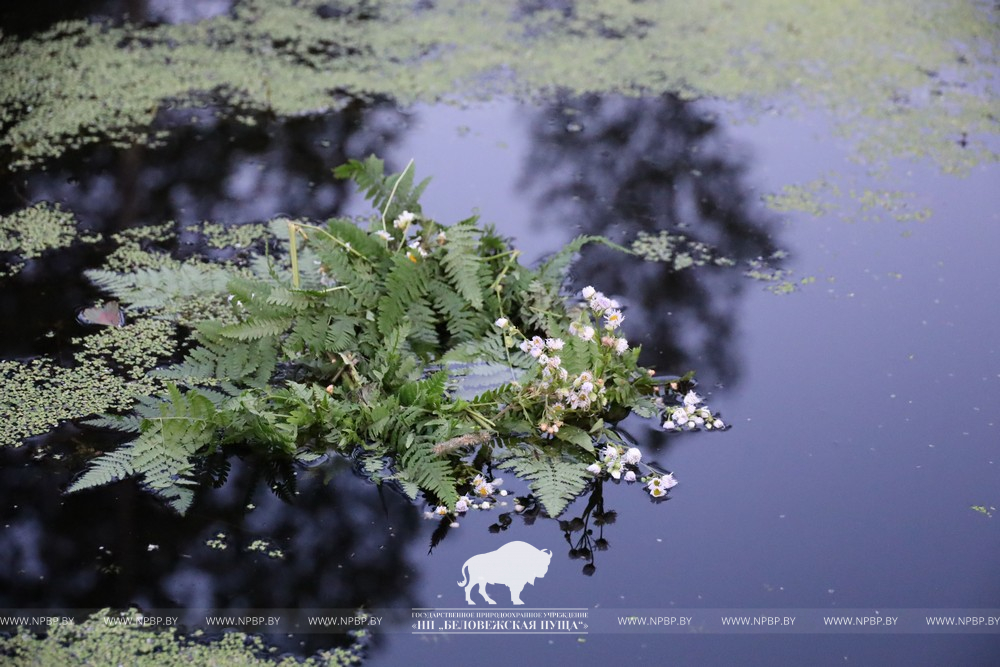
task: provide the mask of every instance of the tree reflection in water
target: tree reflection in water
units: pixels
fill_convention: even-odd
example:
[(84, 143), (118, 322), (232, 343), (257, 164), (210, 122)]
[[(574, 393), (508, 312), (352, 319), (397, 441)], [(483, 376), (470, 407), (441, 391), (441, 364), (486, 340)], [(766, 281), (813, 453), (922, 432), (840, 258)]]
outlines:
[[(627, 245), (642, 231), (655, 234), (664, 229), (713, 246), (719, 255), (738, 261), (770, 256), (777, 248), (773, 235), (775, 221), (767, 214), (745, 180), (750, 158), (724, 136), (723, 128), (699, 105), (671, 95), (641, 98), (601, 95), (563, 96), (531, 120), (532, 145), (521, 184), (536, 197), (537, 225), (571, 225), (580, 234), (602, 234)], [(575, 265), (572, 284), (576, 290), (590, 284), (626, 303), (628, 338), (644, 344), (643, 363), (665, 373), (695, 369), (702, 375), (735, 384), (740, 374), (735, 336), (737, 305), (748, 284), (737, 269), (707, 266), (675, 272), (670, 264), (627, 260), (619, 253), (594, 247)]]

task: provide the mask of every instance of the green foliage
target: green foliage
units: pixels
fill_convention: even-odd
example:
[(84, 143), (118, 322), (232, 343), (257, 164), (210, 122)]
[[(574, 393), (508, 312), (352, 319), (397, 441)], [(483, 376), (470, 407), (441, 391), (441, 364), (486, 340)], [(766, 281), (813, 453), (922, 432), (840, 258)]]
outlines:
[(73, 492), (105, 484), (131, 476), (139, 476), (146, 487), (163, 498), (179, 513), (185, 513), (193, 500), (194, 472), (195, 467), (194, 456), (200, 450), (211, 450), (215, 437), (214, 417), (216, 411), (211, 401), (193, 390), (183, 394), (175, 385), (169, 385), (168, 401), (159, 406), (159, 415), (148, 417), (142, 421), (140, 434), (136, 439), (114, 451), (104, 454), (91, 463), (90, 468), (72, 484), (68, 491)]
[(215, 667), (343, 667), (361, 664), (369, 638), (364, 630), (352, 631), (349, 645), (321, 651), (303, 660), (287, 655), (279, 656), (276, 648), (268, 645), (261, 636), (237, 632), (227, 632), (219, 638), (210, 639), (195, 633), (189, 636), (179, 633), (176, 628), (153, 628), (141, 622), (143, 615), (138, 609), (119, 611), (104, 609), (74, 623), (51, 623), (42, 637), (22, 626), (9, 636), (0, 633), (0, 654), (8, 667), (52, 667), (60, 665), (128, 665), (132, 667), (187, 667), (193, 665), (211, 665)]
[(520, 452), (499, 462), (499, 467), (512, 470), (517, 476), (529, 482), (533, 492), (551, 516), (558, 516), (569, 503), (585, 489), (592, 475), (586, 470), (586, 466), (575, 452), (565, 453), (561, 448), (535, 449), (524, 452)]
[[(274, 235), (287, 240), (288, 259), (251, 259), (249, 271), (168, 265), (122, 274), (94, 271), (90, 277), (135, 312), (143, 309), (163, 316), (182, 311), (186, 299), (212, 299), (226, 306), (226, 316), (199, 322), (182, 362), (149, 374), (158, 381), (172, 381), (165, 395), (141, 398), (132, 416), (101, 418), (90, 423), (138, 434), (130, 443), (97, 458), (69, 490), (77, 491), (132, 476), (183, 513), (191, 503), (201, 460), (221, 447), (250, 447), (278, 466), (328, 450), (363, 459), (376, 480), (392, 479), (413, 496), (420, 493), (447, 513), (467, 504), (462, 493), (482, 482), (483, 467), (496, 462), (523, 477), (549, 513), (556, 516), (593, 478), (595, 469), (613, 471), (607, 453), (598, 453), (597, 443), (620, 442), (607, 426), (631, 410), (651, 417), (669, 410), (663, 400), (688, 388), (655, 379), (637, 365), (638, 349), (630, 348), (615, 324), (605, 324), (619, 307), (598, 292), (588, 311), (570, 306), (562, 288), (569, 264), (585, 244), (598, 243), (625, 250), (602, 237), (581, 236), (535, 270), (520, 264), (510, 242), (470, 218), (448, 227), (422, 215), (418, 199), (427, 181), (415, 185), (410, 165), (402, 174), (384, 175), (382, 162), (374, 157), (338, 168), (335, 175), (354, 179), (376, 209), (367, 231), (345, 218), (317, 225), (302, 220), (273, 223)], [(494, 461), (492, 454), (496, 442), (507, 442), (505, 453)]]

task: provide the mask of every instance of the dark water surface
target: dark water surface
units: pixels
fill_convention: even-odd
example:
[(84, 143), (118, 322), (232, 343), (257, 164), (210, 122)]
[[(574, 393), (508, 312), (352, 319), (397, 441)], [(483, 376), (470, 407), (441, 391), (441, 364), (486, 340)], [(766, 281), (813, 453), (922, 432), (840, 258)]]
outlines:
[[(487, 528), (507, 508), (469, 515), (429, 554), (433, 523), (389, 489), (381, 493), (344, 466), (301, 471), (293, 504), (268, 492), (259, 466), (237, 465), (227, 486), (200, 494), (188, 518), (179, 519), (128, 482), (66, 498), (58, 494), (82, 463), (72, 459), (33, 461), (36, 447), (68, 452), (65, 442), (95, 437), (70, 427), (0, 456), (0, 609), (40, 609), (140, 605), (151, 609), (385, 608), (464, 607), (460, 569), (467, 558), (519, 539), (554, 552), (548, 574), (521, 593), (528, 607), (581, 607), (616, 614), (680, 615), (706, 608), (736, 615), (796, 615), (822, 610), (993, 610), (1000, 608), (998, 521), (971, 508), (1000, 505), (1000, 355), (998, 173), (992, 164), (961, 177), (940, 174), (930, 162), (895, 163), (886, 181), (871, 180), (820, 114), (725, 126), (711, 106), (664, 98), (593, 97), (557, 99), (544, 108), (501, 102), (479, 106), (397, 108), (389, 102), (360, 104), (340, 115), (247, 127), (211, 117), (175, 135), (162, 149), (96, 150), (8, 180), (2, 190), (4, 210), (39, 200), (61, 201), (91, 229), (108, 232), (144, 222), (259, 221), (281, 214), (321, 218), (362, 211), (358, 198), (329, 176), (330, 166), (377, 151), (398, 170), (414, 157), (419, 175), (434, 177), (424, 199), (424, 212), (449, 224), (477, 210), (536, 261), (579, 233), (603, 233), (626, 241), (642, 230), (677, 229), (741, 262), (785, 250), (792, 281), (808, 280), (791, 294), (776, 295), (735, 268), (699, 267), (676, 272), (605, 252), (586, 253), (574, 271), (574, 286), (593, 284), (625, 303), (629, 339), (644, 344), (644, 362), (665, 373), (698, 370), (701, 390), (733, 428), (725, 433), (670, 435), (639, 421), (628, 425), (644, 450), (681, 480), (668, 503), (654, 504), (636, 487), (605, 485), (603, 506), (618, 518), (593, 532), (606, 540), (606, 550), (574, 551), (556, 520), (514, 521), (498, 534)], [(601, 664), (996, 664), (1000, 657), (1000, 631), (984, 634), (798, 632), (629, 634), (610, 621), (581, 636), (414, 635), (400, 630), (376, 638), (370, 664), (560, 663)], [(95, 295), (81, 272), (100, 263), (101, 248), (50, 254), (2, 287), (2, 358), (58, 353), (58, 340), (76, 335), (75, 310)], [(863, 210), (847, 195), (827, 214), (777, 213), (762, 204), (763, 194), (825, 175), (855, 189), (906, 190), (933, 215), (921, 223)], [(306, 653), (330, 643), (331, 635), (270, 636), (282, 649)], [(260, 538), (280, 556), (248, 550)], [(507, 608), (506, 591), (495, 585), (490, 594)], [(566, 518), (584, 513), (586, 498), (567, 510)]]

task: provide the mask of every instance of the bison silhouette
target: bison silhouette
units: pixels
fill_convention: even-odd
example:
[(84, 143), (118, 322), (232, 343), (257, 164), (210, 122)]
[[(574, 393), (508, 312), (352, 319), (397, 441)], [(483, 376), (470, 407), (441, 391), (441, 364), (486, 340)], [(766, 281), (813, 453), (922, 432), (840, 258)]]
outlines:
[(463, 579), (458, 585), (465, 587), (466, 600), (471, 605), (475, 604), (471, 597), (472, 589), (478, 585), (480, 595), (491, 605), (497, 603), (486, 594), (486, 584), (502, 584), (509, 588), (512, 602), (515, 606), (524, 604), (519, 595), (527, 583), (534, 585), (535, 579), (545, 577), (552, 554), (548, 549), (539, 550), (527, 543), (519, 541), (513, 541), (492, 552), (474, 556), (468, 559), (462, 567)]

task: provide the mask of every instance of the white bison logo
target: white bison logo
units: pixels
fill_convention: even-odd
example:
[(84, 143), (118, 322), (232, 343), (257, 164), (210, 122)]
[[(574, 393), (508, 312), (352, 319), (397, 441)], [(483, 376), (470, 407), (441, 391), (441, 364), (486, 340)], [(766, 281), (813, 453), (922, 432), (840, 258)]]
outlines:
[(457, 585), (465, 587), (466, 600), (471, 605), (475, 604), (471, 597), (472, 589), (478, 585), (480, 595), (491, 605), (497, 603), (486, 594), (486, 584), (501, 584), (509, 587), (512, 603), (516, 605), (524, 604), (519, 594), (527, 583), (534, 585), (535, 579), (545, 577), (552, 554), (548, 549), (539, 550), (527, 543), (519, 541), (513, 541), (492, 552), (473, 556), (464, 563), (462, 571), (464, 579)]

